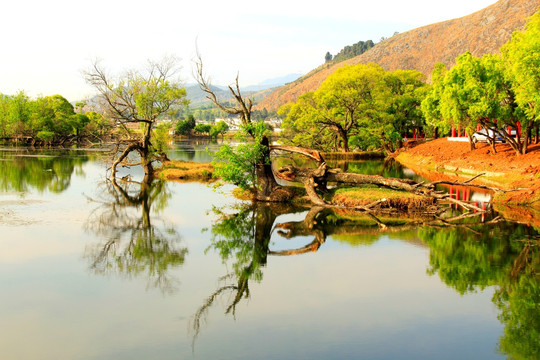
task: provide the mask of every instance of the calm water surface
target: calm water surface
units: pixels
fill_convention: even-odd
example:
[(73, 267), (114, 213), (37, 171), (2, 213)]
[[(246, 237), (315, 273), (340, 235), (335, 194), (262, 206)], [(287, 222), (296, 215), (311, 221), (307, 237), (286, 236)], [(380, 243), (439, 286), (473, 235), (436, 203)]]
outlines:
[[(381, 232), (370, 218), (351, 214), (276, 206), (255, 206), (237, 201), (228, 194), (197, 183), (111, 183), (105, 181), (106, 165), (96, 151), (50, 151), (28, 152), (0, 150), (0, 359), (496, 359), (509, 357), (535, 359), (540, 352), (540, 325), (537, 232), (530, 226), (504, 221), (485, 227), (478, 218), (468, 219), (468, 225), (453, 227), (407, 225), (407, 219), (392, 219), (391, 231)], [(206, 144), (182, 144), (170, 157), (207, 161)], [(384, 163), (367, 165), (367, 169), (384, 168)]]

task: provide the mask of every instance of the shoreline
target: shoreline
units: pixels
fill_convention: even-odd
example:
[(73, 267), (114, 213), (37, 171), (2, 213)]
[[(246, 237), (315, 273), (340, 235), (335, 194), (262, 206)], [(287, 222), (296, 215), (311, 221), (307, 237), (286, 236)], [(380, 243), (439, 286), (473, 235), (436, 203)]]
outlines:
[(487, 145), (483, 144), (473, 151), (468, 148), (468, 144), (459, 145), (453, 144), (445, 139), (437, 139), (400, 152), (394, 157), (397, 161), (421, 176), (432, 181), (446, 180), (451, 181), (465, 181), (477, 176), (471, 183), (501, 188), (507, 192), (495, 194), (493, 203), (499, 205), (509, 205), (528, 206), (540, 211), (540, 174), (539, 170), (540, 154), (538, 146), (532, 148), (529, 154), (518, 156), (509, 152), (506, 144), (499, 144), (497, 153), (493, 154)]

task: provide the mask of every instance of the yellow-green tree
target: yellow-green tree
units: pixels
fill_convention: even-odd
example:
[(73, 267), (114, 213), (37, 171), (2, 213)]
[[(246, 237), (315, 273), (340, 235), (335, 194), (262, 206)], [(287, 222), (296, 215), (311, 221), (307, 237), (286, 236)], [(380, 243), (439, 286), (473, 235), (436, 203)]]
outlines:
[(136, 123), (142, 125), (142, 133), (138, 140), (130, 141), (113, 163), (111, 177), (115, 178), (117, 166), (123, 162), (132, 151), (139, 154), (142, 166), (146, 175), (151, 175), (153, 172), (151, 146), (152, 129), (160, 115), (165, 114), (174, 106), (181, 106), (186, 104), (185, 98), (186, 92), (177, 75), (179, 69), (175, 58), (165, 58), (159, 62), (149, 61), (147, 68), (143, 71), (133, 70), (118, 78), (111, 77), (98, 62), (94, 62), (91, 69), (85, 72), (86, 81), (96, 88), (105, 102), (107, 109), (107, 116), (116, 121), (120, 126), (124, 126), (128, 123)]
[[(299, 99), (297, 103), (287, 108), (288, 112), (284, 127), (317, 131), (310, 133), (314, 136), (333, 134), (336, 147), (345, 152), (349, 152), (349, 137), (357, 132), (360, 124), (379, 122), (381, 118), (385, 116), (386, 101), (390, 95), (390, 90), (385, 83), (385, 70), (375, 64), (367, 65), (351, 65), (342, 67), (338, 69), (322, 83), (320, 87), (312, 94), (308, 93)], [(305, 141), (301, 137), (292, 141)]]
[[(540, 122), (540, 12), (536, 12), (530, 19), (524, 32), (514, 32), (511, 40), (501, 49), (503, 59), (510, 78), (512, 82), (512, 88), (515, 93), (516, 101), (525, 114), (522, 123), (523, 133), (526, 137), (530, 130)], [(522, 153), (526, 153), (526, 147), (522, 149)]]
[(280, 112), (287, 115), (284, 124), (285, 134), (291, 135), (293, 143), (304, 146), (312, 146), (326, 150), (323, 145), (333, 143), (335, 148), (345, 152), (349, 151), (351, 143), (355, 143), (364, 149), (370, 146), (382, 146), (385, 150), (392, 152), (401, 145), (402, 134), (408, 130), (423, 128), (424, 119), (419, 107), (425, 94), (426, 85), (423, 81), (423, 75), (417, 71), (403, 70), (388, 72), (375, 63), (366, 65), (351, 65), (340, 68), (327, 78), (315, 92), (302, 95), (295, 104), (284, 106)]

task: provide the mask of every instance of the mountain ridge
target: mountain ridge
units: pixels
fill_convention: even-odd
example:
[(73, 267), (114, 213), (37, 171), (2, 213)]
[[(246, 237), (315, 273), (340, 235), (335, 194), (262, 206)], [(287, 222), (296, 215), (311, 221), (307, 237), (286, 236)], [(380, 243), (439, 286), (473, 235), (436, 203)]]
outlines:
[(365, 64), (373, 62), (378, 64), (387, 70), (406, 69), (417, 70), (425, 74), (428, 81), (435, 65), (440, 62), (450, 68), (455, 62), (456, 57), (468, 50), (475, 56), (481, 56), (487, 53), (497, 53), (502, 45), (508, 41), (514, 31), (522, 29), (528, 17), (532, 16), (540, 7), (540, 0), (500, 0), (483, 9), (466, 16), (424, 26), (395, 35), (381, 42), (366, 52), (353, 58), (334, 64), (323, 64), (299, 79), (274, 91), (256, 106), (257, 110), (265, 108), (270, 111), (275, 111), (283, 104), (294, 101), (302, 94), (317, 89), (322, 82), (339, 67), (350, 64)]
[[(243, 95), (251, 97), (256, 101), (267, 96), (272, 89), (279, 87), (295, 80), (302, 76), (301, 74), (288, 74), (283, 76), (267, 79), (256, 85), (242, 86), (239, 88)], [(211, 103), (206, 94), (202, 91), (197, 83), (189, 83), (185, 85), (187, 93), (187, 98), (190, 102), (190, 106), (195, 107), (203, 106)], [(211, 85), (211, 89), (215, 92), (216, 96), (222, 101), (235, 101), (227, 86), (221, 85)]]

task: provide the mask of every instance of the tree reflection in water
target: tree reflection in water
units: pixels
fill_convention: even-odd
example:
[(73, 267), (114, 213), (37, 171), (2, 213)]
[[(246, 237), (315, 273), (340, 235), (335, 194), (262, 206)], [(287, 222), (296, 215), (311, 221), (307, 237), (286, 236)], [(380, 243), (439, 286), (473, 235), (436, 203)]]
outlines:
[[(256, 204), (239, 206), (234, 214), (227, 214), (221, 209), (214, 209), (215, 213), (219, 215), (218, 220), (211, 226), (211, 245), (207, 250), (214, 250), (218, 252), (224, 263), (232, 262), (233, 271), (220, 278), (220, 287), (208, 297), (194, 315), (191, 325), (193, 329), (193, 345), (201, 329), (201, 323), (205, 320), (207, 312), (217, 299), (227, 295), (233, 299), (226, 305), (225, 313), (235, 315), (236, 307), (242, 299), (249, 298), (249, 281), (262, 282), (263, 274), (263, 268), (266, 264), (268, 255), (275, 256), (284, 256), (297, 255), (317, 251), (329, 235), (341, 235), (370, 234), (379, 233), (380, 221), (368, 214), (361, 214), (361, 221), (354, 217), (350, 219), (331, 209), (320, 207), (312, 207), (302, 221), (292, 221), (281, 223), (275, 223), (279, 215), (306, 210), (282, 204)], [(313, 240), (303, 247), (286, 250), (274, 251), (269, 248), (271, 236), (275, 230), (283, 239), (292, 239), (298, 237), (312, 236)], [(410, 229), (410, 225), (404, 225), (401, 220), (392, 219), (388, 221), (387, 231), (402, 229)]]
[(499, 351), (513, 359), (540, 359), (540, 238), (536, 230), (526, 226), (508, 223), (488, 227), (472, 226), (468, 228), (452, 228), (442, 229), (424, 228), (419, 231), (420, 238), (430, 247), (430, 265), (429, 274), (437, 273), (443, 282), (452, 287), (461, 294), (474, 291), (490, 286), (495, 286), (493, 301), (500, 311), (498, 318), (505, 326), (504, 334), (499, 340)]
[[(484, 223), (480, 217), (459, 216), (454, 218), (456, 222), (441, 221), (441, 219), (421, 220), (423, 224), (419, 225), (418, 219), (371, 219), (367, 216), (359, 217), (334, 210), (312, 207), (303, 221), (289, 222), (274, 224), (278, 215), (295, 211), (290, 207), (257, 204), (240, 208), (233, 214), (226, 214), (220, 210), (215, 211), (222, 216), (211, 228), (211, 245), (208, 250), (217, 250), (224, 262), (232, 261), (232, 272), (220, 278), (220, 287), (208, 297), (195, 314), (192, 323), (194, 345), (207, 312), (217, 299), (225, 295), (232, 295), (232, 299), (226, 307), (225, 313), (234, 315), (239, 301), (249, 297), (249, 280), (261, 282), (263, 275), (262, 268), (266, 263), (267, 255), (295, 255), (318, 250), (329, 235), (380, 235), (381, 231), (400, 233), (413, 230), (430, 249), (428, 275), (438, 274), (442, 281), (452, 287), (461, 294), (492, 286), (496, 288), (493, 301), (500, 311), (498, 318), (505, 326), (505, 332), (499, 343), (499, 351), (517, 359), (540, 359), (540, 241), (537, 231), (527, 226), (504, 221), (499, 217)], [(313, 236), (313, 241), (301, 248), (277, 251), (268, 248), (273, 230), (286, 239), (302, 236)]]
[(30, 192), (33, 188), (39, 192), (48, 191), (52, 193), (60, 193), (69, 188), (73, 173), (80, 175), (85, 175), (82, 167), (91, 157), (85, 154), (80, 154), (79, 156), (67, 155), (60, 151), (43, 151), (38, 154), (23, 150), (17, 151), (4, 151), (0, 150), (0, 156), (3, 160), (0, 163), (0, 191), (9, 192), (14, 191), (22, 193)]
[(164, 181), (145, 179), (141, 182), (124, 181), (120, 184), (115, 181), (109, 180), (102, 184), (101, 198), (92, 200), (101, 204), (90, 215), (86, 224), (86, 229), (95, 233), (103, 241), (88, 246), (85, 251), (85, 257), (90, 261), (90, 269), (97, 274), (106, 274), (115, 273), (122, 274), (130, 278), (141, 276), (148, 276), (148, 286), (158, 288), (165, 293), (173, 293), (177, 288), (177, 280), (170, 275), (169, 271), (183, 264), (188, 249), (181, 246), (180, 236), (173, 227), (164, 223), (158, 218), (152, 221), (151, 214), (158, 214), (166, 207), (170, 194)]
[(194, 333), (193, 340), (193, 345), (199, 333), (203, 322), (208, 311), (218, 298), (227, 294), (233, 296), (226, 308), (225, 313), (235, 315), (236, 307), (241, 300), (249, 297), (249, 280), (260, 282), (263, 276), (262, 269), (266, 264), (268, 255), (291, 255), (305, 252), (305, 249), (316, 250), (325, 240), (325, 235), (314, 226), (316, 217), (322, 208), (314, 209), (310, 211), (303, 222), (291, 222), (283, 224), (277, 224), (275, 228), (281, 228), (280, 233), (289, 238), (300, 235), (314, 235), (315, 239), (311, 244), (302, 249), (279, 252), (269, 251), (269, 245), (275, 222), (277, 217), (282, 214), (286, 214), (301, 210), (288, 205), (254, 203), (256, 204), (240, 206), (235, 214), (227, 214), (220, 209), (213, 210), (220, 217), (211, 227), (211, 244), (207, 251), (212, 249), (218, 252), (224, 262), (232, 261), (232, 272), (220, 278), (220, 287), (208, 297), (193, 317), (192, 325)]

